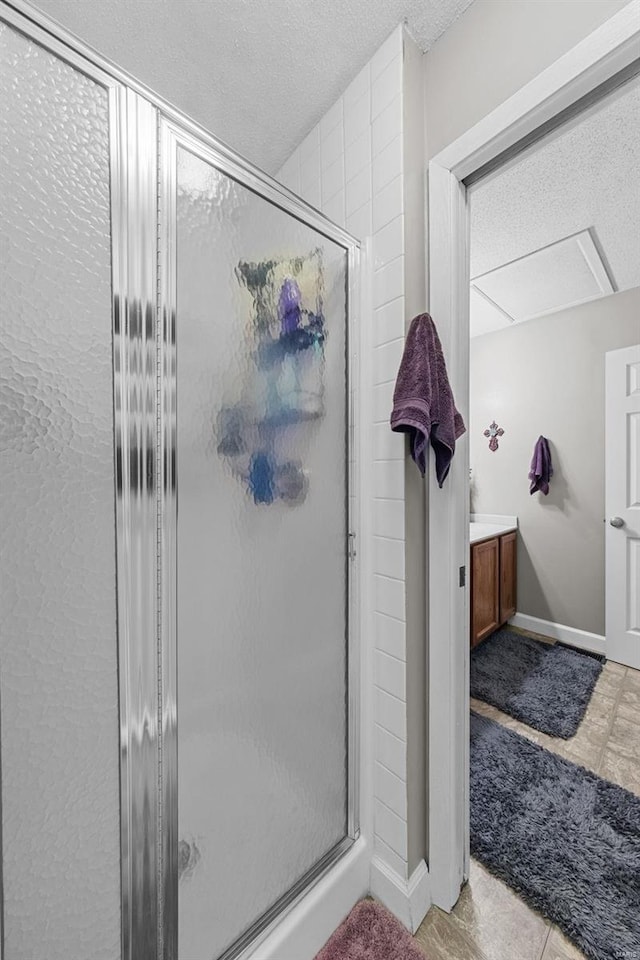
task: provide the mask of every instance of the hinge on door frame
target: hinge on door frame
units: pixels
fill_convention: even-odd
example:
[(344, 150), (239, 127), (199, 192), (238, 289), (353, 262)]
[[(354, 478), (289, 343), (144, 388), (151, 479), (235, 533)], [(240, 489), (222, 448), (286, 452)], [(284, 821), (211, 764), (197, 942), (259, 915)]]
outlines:
[(459, 586), (462, 587), (466, 586), (466, 566), (459, 566)]
[(356, 557), (356, 549), (355, 544), (356, 536), (355, 532), (349, 532), (347, 536), (347, 552), (349, 560), (354, 560)]

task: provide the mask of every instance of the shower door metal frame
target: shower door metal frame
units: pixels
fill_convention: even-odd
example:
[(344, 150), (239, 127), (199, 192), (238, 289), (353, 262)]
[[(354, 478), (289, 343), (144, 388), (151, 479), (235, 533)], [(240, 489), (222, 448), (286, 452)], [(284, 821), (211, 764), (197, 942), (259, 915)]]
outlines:
[(347, 835), (301, 878), (218, 959), (235, 960), (266, 937), (273, 927), (352, 845), (359, 835), (359, 706), (360, 656), (358, 638), (358, 593), (354, 539), (359, 525), (356, 513), (358, 507), (355, 414), (358, 385), (358, 358), (353, 348), (358, 315), (360, 244), (352, 236), (255, 168), (249, 170), (246, 162), (220, 150), (218, 142), (211, 136), (196, 135), (182, 124), (161, 115), (159, 127), (160, 158), (159, 235), (160, 293), (159, 313), (161, 326), (160, 369), (161, 448), (159, 461), (163, 466), (161, 532), (162, 604), (161, 608), (163, 772), (162, 803), (166, 814), (163, 833), (164, 940), (167, 960), (177, 959), (178, 903), (178, 801), (177, 658), (176, 557), (178, 512), (177, 508), (176, 447), (176, 242), (177, 147), (181, 147), (343, 248), (347, 256), (347, 320), (345, 328), (347, 425), (345, 440), (346, 487), (345, 492), (346, 523), (345, 570), (347, 587), (346, 634), (348, 672), (347, 817)]
[(358, 327), (360, 318), (360, 244), (354, 237), (215, 138), (203, 128), (26, 0), (0, 0), (0, 19), (106, 89), (109, 97), (112, 279), (117, 616), (120, 717), (120, 811), (122, 960), (177, 960), (177, 789), (176, 618), (176, 454), (175, 275), (172, 271), (176, 245), (161, 230), (171, 212), (171, 170), (163, 163), (169, 142), (180, 143), (274, 205), (344, 248), (347, 254), (347, 425), (345, 441), (347, 533), (345, 563), (348, 591), (347, 628), (348, 797), (347, 835), (219, 960), (228, 960), (248, 953), (352, 845), (359, 835), (359, 752), (361, 652), (359, 638), (359, 564), (353, 545), (361, 524), (355, 416), (359, 395)]
[(122, 960), (159, 960), (159, 921), (161, 910), (157, 880), (161, 852), (159, 846), (160, 831), (158, 718), (159, 714), (157, 602), (157, 376), (156, 365), (157, 255), (157, 109), (143, 88), (91, 48), (25, 0), (0, 0), (0, 20), (104, 88), (108, 97), (112, 299), (112, 339), (116, 554), (115, 559), (119, 713), (121, 938)]

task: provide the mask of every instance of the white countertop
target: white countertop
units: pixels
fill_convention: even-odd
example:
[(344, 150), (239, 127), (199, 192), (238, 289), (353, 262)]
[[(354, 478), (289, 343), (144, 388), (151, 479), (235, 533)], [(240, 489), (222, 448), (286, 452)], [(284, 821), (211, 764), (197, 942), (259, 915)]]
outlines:
[(470, 522), (470, 543), (472, 544), (482, 540), (499, 536), (517, 529), (517, 523), (510, 522), (504, 523)]

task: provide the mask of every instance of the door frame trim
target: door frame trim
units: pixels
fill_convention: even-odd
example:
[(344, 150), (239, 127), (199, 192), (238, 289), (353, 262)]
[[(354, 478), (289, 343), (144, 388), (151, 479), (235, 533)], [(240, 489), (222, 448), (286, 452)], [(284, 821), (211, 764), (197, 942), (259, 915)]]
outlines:
[[(453, 390), (461, 413), (468, 424), (469, 404), (469, 237), (465, 179), (519, 145), (547, 123), (637, 60), (640, 37), (640, 0), (632, 1), (437, 155), (428, 165), (430, 311), (437, 319)], [(428, 489), (428, 555), (439, 560), (430, 564), (428, 600), (429, 646), (429, 861), (433, 903), (448, 911), (452, 908), (469, 873), (469, 593), (460, 594), (458, 568), (469, 565), (468, 440), (466, 433), (459, 443), (448, 483), (440, 490), (431, 471)]]

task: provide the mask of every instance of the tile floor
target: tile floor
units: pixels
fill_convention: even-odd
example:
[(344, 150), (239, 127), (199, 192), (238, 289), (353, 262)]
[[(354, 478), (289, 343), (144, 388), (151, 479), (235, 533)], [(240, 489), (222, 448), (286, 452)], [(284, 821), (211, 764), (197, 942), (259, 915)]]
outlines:
[[(583, 960), (584, 955), (564, 937), (557, 927), (526, 905), (522, 899), (501, 881), (494, 877), (476, 861), (472, 860), (469, 879), (451, 915), (433, 907), (415, 936), (430, 960)], [(481, 701), (471, 700), (473, 710), (494, 719), (552, 751), (640, 795), (640, 672), (614, 663), (605, 663), (584, 718), (575, 736), (569, 740), (556, 739), (533, 729)]]

